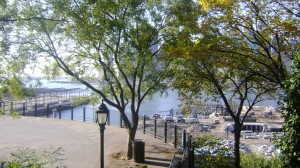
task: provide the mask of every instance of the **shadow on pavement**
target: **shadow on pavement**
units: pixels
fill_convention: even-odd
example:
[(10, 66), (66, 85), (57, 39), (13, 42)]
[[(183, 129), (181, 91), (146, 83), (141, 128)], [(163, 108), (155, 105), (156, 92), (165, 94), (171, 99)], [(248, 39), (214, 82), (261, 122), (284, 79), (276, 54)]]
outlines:
[(170, 165), (170, 159), (157, 158), (153, 157), (146, 157), (145, 160), (145, 164), (150, 165), (156, 166), (167, 167)]

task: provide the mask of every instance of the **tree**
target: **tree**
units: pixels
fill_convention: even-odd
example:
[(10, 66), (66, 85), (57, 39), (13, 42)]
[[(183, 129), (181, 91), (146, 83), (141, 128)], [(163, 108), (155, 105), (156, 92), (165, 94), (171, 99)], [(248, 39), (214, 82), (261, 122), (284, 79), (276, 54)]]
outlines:
[(300, 72), (299, 74), (300, 66), (300, 52), (299, 47), (295, 54), (294, 59), (292, 65), (292, 71), (288, 79), (285, 83), (286, 95), (284, 102), (281, 106), (282, 110), (284, 111), (283, 115), (285, 119), (283, 130), (284, 133), (282, 137), (278, 138), (276, 143), (277, 147), (281, 150), (282, 158), (283, 164), (284, 162), (284, 167), (290, 167), (288, 168), (297, 167), (300, 163), (300, 141), (299, 137), (300, 129), (300, 116), (299, 99), (300, 91), (299, 93), (300, 83)]
[[(236, 58), (243, 59), (250, 59), (254, 64), (261, 65), (261, 69), (254, 66), (250, 66), (245, 69), (247, 72), (261, 76), (265, 81), (270, 82), (279, 86), (279, 91), (275, 94), (287, 94), (289, 100), (289, 86), (284, 83), (289, 77), (290, 62), (294, 60), (295, 53), (297, 44), (299, 43), (299, 2), (295, 1), (277, 0), (266, 0), (262, 1), (227, 1), (224, 3), (220, 1), (209, 6), (205, 6), (205, 18), (202, 28), (219, 31), (212, 33), (218, 36), (226, 37), (230, 39), (235, 39), (235, 42), (224, 45), (224, 41), (219, 41), (218, 43), (209, 41), (206, 44), (211, 46), (211, 52), (218, 53), (232, 53)], [(280, 143), (282, 149), (286, 149), (284, 153), (290, 162), (293, 154), (291, 150), (298, 150), (291, 147), (289, 150), (285, 144), (288, 140), (296, 142), (288, 138), (292, 138), (290, 131), (298, 129), (299, 128), (295, 125), (288, 123), (285, 124), (284, 134), (287, 134), (286, 139)], [(285, 114), (283, 115), (289, 122), (296, 118), (294, 114), (290, 116)], [(199, 0), (199, 3), (207, 4), (208, 1), (204, 0)], [(294, 120), (295, 124), (298, 120)]]
[[(199, 45), (195, 44), (193, 45), (185, 46), (181, 44), (176, 46), (177, 50), (173, 48), (166, 51), (169, 56), (179, 58), (172, 66), (172, 72), (174, 72), (173, 79), (174, 87), (179, 90), (179, 92), (182, 96), (187, 97), (188, 103), (190, 100), (201, 101), (201, 93), (205, 92), (208, 96), (212, 96), (212, 100), (223, 103), (230, 116), (231, 116), (234, 122), (234, 138), (235, 142), (234, 146), (235, 164), (236, 167), (240, 167), (240, 153), (239, 149), (240, 139), (240, 134), (244, 121), (254, 105), (268, 98), (272, 98), (272, 94), (277, 90), (276, 86), (264, 81), (261, 77), (243, 70), (246, 66), (251, 66), (251, 60), (237, 60), (229, 59), (232, 55), (213, 55), (202, 52)], [(182, 54), (182, 47), (190, 51), (188, 54)], [(248, 107), (246, 110), (243, 109), (244, 105)], [(181, 40), (186, 42), (188, 39), (182, 40)]]
[[(137, 130), (140, 106), (145, 99), (150, 96), (159, 91), (163, 91), (168, 87), (164, 82), (165, 76), (163, 67), (168, 66), (168, 62), (160, 60), (160, 48), (163, 44), (162, 40), (167, 38), (166, 28), (169, 23), (168, 14), (166, 8), (167, 2), (163, 1), (146, 1), (126, 0), (122, 1), (100, 0), (96, 1), (80, 0), (69, 1), (63, 0), (25, 1), (17, 2), (20, 10), (18, 14), (20, 18), (32, 18), (34, 19), (20, 21), (18, 36), (21, 41), (22, 47), (29, 49), (36, 57), (43, 58), (48, 62), (51, 62), (52, 67), (45, 65), (47, 71), (57, 67), (67, 74), (85, 85), (100, 96), (105, 102), (119, 111), (123, 120), (128, 133), (127, 154), (129, 160), (132, 156), (132, 147), (131, 142), (135, 139), (135, 135)], [(96, 81), (98, 86), (93, 85), (88, 81)], [(127, 115), (126, 111), (130, 111), (130, 115)]]
[[(178, 20), (179, 26), (176, 32), (174, 39), (169, 40), (164, 49), (164, 53), (167, 59), (175, 59), (174, 63), (170, 66), (173, 73), (173, 85), (188, 102), (192, 101), (199, 101), (203, 92), (212, 97), (213, 99), (223, 103), (226, 109), (234, 121), (234, 134), (235, 142), (234, 147), (235, 163), (235, 167), (240, 167), (240, 152), (239, 150), (240, 134), (243, 124), (249, 112), (255, 104), (266, 99), (273, 99), (286, 77), (287, 72), (283, 63), (283, 58), (291, 58), (286, 47), (289, 47), (289, 39), (285, 39), (281, 40), (272, 28), (258, 28), (258, 22), (263, 22), (259, 19), (261, 10), (257, 13), (253, 8), (258, 6), (254, 2), (242, 1), (238, 3), (229, 3), (224, 6), (218, 4), (211, 9), (202, 10), (196, 7), (176, 15)], [(269, 36), (274, 34), (277, 45)], [(243, 106), (248, 106), (247, 110), (243, 111)], [(184, 16), (192, 18), (182, 20)], [(195, 13), (199, 15), (195, 20)], [(257, 27), (252, 27), (256, 23)], [(264, 1), (259, 7), (263, 4), (266, 5)], [(292, 30), (288, 33), (294, 33)], [(271, 18), (270, 15), (266, 20)]]

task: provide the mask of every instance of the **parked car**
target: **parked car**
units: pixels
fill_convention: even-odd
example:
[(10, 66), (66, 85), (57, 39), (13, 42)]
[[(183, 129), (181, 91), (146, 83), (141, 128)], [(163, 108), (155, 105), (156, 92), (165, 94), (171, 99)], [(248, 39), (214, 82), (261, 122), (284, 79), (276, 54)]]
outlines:
[(154, 114), (153, 116), (153, 120), (154, 119), (160, 118), (160, 114)]
[(191, 118), (187, 118), (185, 119), (187, 123), (197, 123), (198, 121), (198, 119), (193, 117), (189, 117)]
[(242, 132), (241, 130), (240, 136), (245, 138), (249, 136), (252, 136), (253, 135), (253, 131), (251, 130), (243, 130)]
[(165, 117), (163, 118), (165, 122), (173, 122), (173, 118), (169, 115), (165, 115), (167, 116), (163, 116)]
[(177, 116), (173, 118), (175, 123), (176, 121), (178, 123), (179, 122), (184, 123), (185, 121), (183, 117), (181, 116)]

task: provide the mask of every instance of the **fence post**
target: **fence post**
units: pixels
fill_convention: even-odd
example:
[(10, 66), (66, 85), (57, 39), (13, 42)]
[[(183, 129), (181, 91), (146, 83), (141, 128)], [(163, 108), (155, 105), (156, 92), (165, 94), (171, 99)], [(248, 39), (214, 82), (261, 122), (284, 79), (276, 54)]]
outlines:
[(86, 109), (87, 108), (83, 107), (83, 122), (85, 122), (86, 118)]
[(38, 116), (37, 107), (37, 103), (35, 103), (35, 116), (37, 117)]
[(174, 130), (174, 148), (178, 147), (177, 146), (177, 125), (175, 125)]
[(157, 130), (157, 121), (155, 117), (154, 124), (154, 138), (156, 138)]
[[(22, 115), (25, 116), (25, 103), (23, 103), (22, 106)], [(0, 107), (1, 107), (1, 106), (0, 105)]]
[(71, 108), (71, 120), (75, 119), (74, 118), (73, 114), (74, 115), (73, 109), (74, 111), (74, 107), (72, 105)]
[(11, 108), (10, 106), (11, 113), (13, 110), (13, 100), (11, 103)]
[(3, 102), (3, 114), (5, 114), (5, 110), (6, 104), (7, 103)]
[(165, 122), (164, 127), (164, 142), (167, 143), (167, 122)]
[(194, 168), (194, 140), (191, 145), (191, 168)]
[(188, 149), (189, 153), (189, 168), (194, 168), (194, 161), (193, 159), (194, 155), (193, 157), (194, 153), (194, 152), (192, 140), (192, 135), (190, 135), (189, 138), (189, 151)]
[(183, 144), (183, 149), (186, 149), (186, 130), (183, 130), (183, 136), (182, 139), (183, 137), (182, 144), (183, 142), (182, 146)]
[(59, 119), (61, 119), (61, 105), (59, 105), (58, 108), (59, 115)]
[(146, 124), (145, 123), (145, 119), (146, 119), (145, 115), (143, 115), (143, 134), (145, 134)]
[(47, 118), (49, 118), (49, 115), (50, 111), (49, 113), (50, 107), (49, 109), (49, 104), (47, 104), (47, 110), (46, 108)]

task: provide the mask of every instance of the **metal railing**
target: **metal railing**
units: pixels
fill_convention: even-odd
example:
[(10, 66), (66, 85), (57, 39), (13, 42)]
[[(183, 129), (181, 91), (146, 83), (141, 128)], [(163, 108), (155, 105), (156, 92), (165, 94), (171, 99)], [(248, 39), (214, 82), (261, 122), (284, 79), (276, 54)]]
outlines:
[[(175, 168), (194, 168), (194, 154), (193, 137), (187, 133), (186, 129), (189, 125), (180, 123), (166, 122), (162, 119), (157, 119), (157, 118), (150, 120), (144, 115), (141, 119), (142, 119), (138, 126), (138, 130), (142, 131), (145, 134), (149, 134), (156, 138), (163, 140), (166, 143), (173, 145), (178, 151), (170, 162), (170, 167)], [(83, 106), (79, 107), (75, 107), (68, 104), (61, 104), (55, 103), (57, 100), (52, 99), (48, 104), (37, 103), (40, 101), (35, 101), (35, 103), (31, 103), (31, 101), (25, 102), (11, 102), (9, 107), (7, 102), (0, 102), (0, 108), (6, 110), (10, 109), (18, 113), (23, 116), (31, 116), (52, 118), (56, 118), (68, 120), (73, 120), (87, 122), (95, 122), (95, 114), (96, 108), (85, 107)], [(110, 110), (108, 118), (107, 124), (116, 126), (123, 127), (123, 122), (120, 113), (114, 110)], [(71, 97), (66, 96), (66, 99), (60, 98), (61, 103), (68, 102), (62, 100), (66, 100)]]
[(194, 153), (193, 136), (188, 133), (185, 129), (188, 126), (183, 126), (183, 124), (179, 125), (175, 123), (171, 122), (165, 122), (164, 120), (155, 118), (153, 120), (149, 120), (146, 116), (143, 116), (142, 120), (142, 124), (139, 125), (139, 129), (140, 131), (141, 129), (144, 134), (149, 134), (156, 138), (163, 140), (166, 143), (168, 143), (172, 145), (179, 151), (174, 154), (174, 158), (172, 159), (170, 164), (170, 168), (194, 168)]

